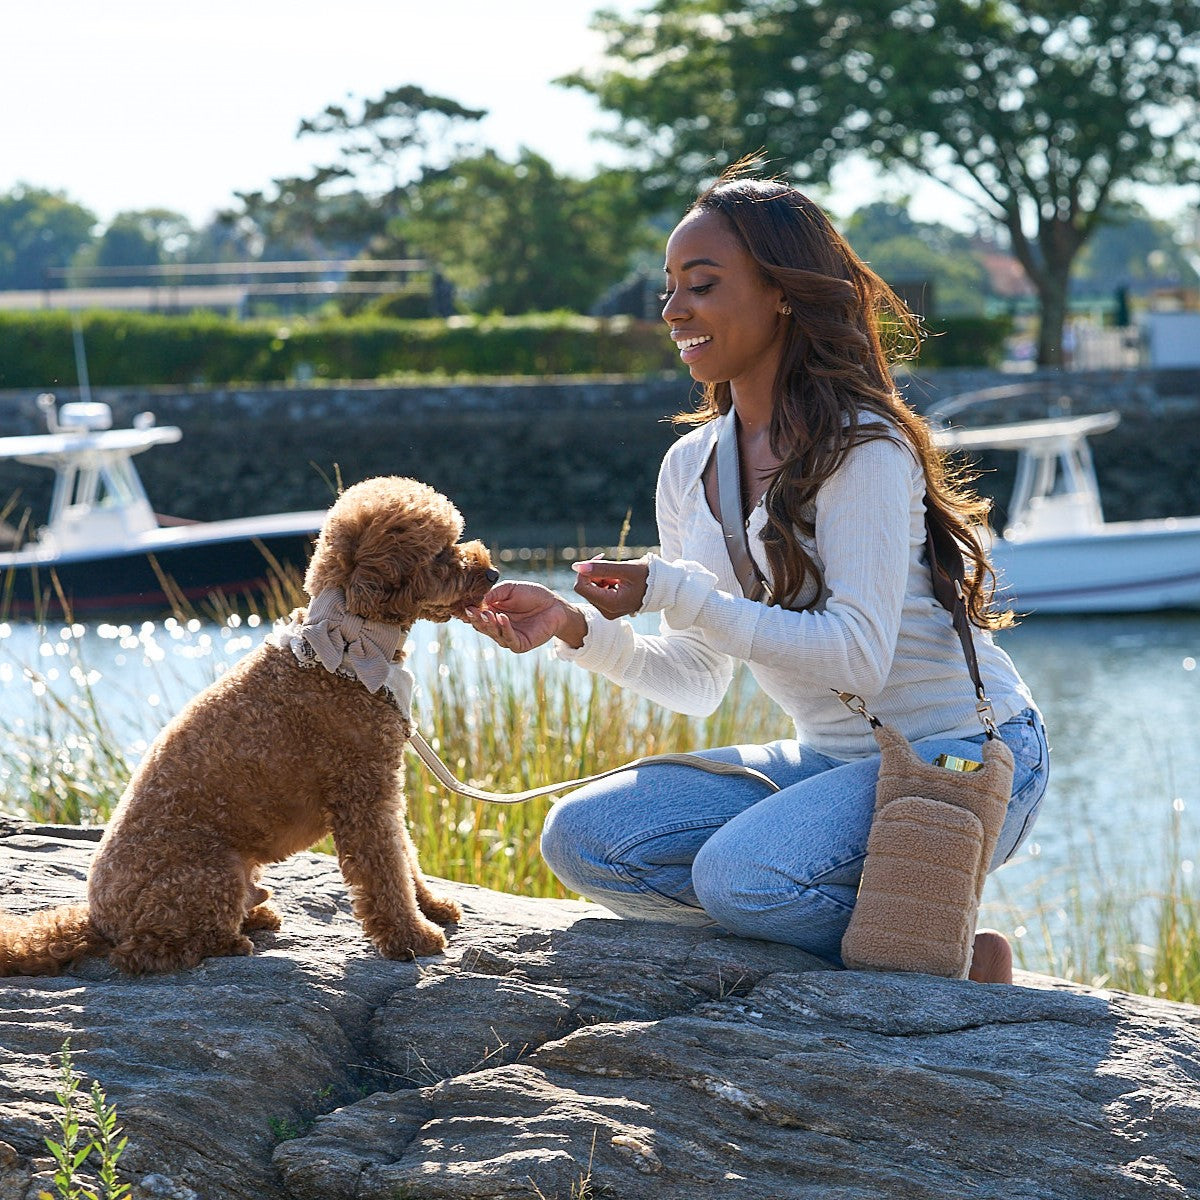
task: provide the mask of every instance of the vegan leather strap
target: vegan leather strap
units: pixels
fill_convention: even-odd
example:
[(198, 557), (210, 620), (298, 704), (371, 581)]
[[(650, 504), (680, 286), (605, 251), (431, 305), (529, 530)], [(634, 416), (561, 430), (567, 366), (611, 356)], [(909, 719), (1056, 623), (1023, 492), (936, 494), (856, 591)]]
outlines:
[(728, 775), (751, 779), (763, 785), (771, 792), (779, 792), (779, 788), (768, 776), (754, 769), (738, 764), (723, 762), (688, 753), (671, 753), (644, 757), (606, 771), (517, 793), (494, 793), (458, 782), (420, 733), (414, 728), (408, 745), (443, 786), (456, 793), (480, 801), (505, 804), (515, 804), (609, 777), (618, 773), (644, 766), (665, 765), (684, 765), (715, 774)]
[(731, 408), (722, 420), (715, 453), (715, 465), (721, 522), (728, 555), (744, 595), (750, 599), (770, 603), (770, 590), (751, 555), (746, 534), (746, 522), (743, 505), (735, 411)]
[(963, 589), (965, 566), (961, 549), (953, 536), (943, 529), (936, 527), (929, 519), (927, 498), (926, 503), (926, 555), (931, 574), (934, 595), (940, 604), (950, 612), (953, 626), (959, 638), (976, 695), (976, 711), (989, 739), (995, 736), (994, 712), (982, 681), (973, 639), (972, 627), (966, 608)]
[[(960, 641), (976, 696), (976, 712), (989, 739), (995, 736), (994, 713), (982, 681), (963, 593), (965, 565), (960, 547), (951, 534), (933, 525), (929, 519), (927, 501), (926, 506), (926, 551), (935, 599), (950, 613), (953, 627)], [(744, 595), (749, 599), (771, 603), (770, 590), (757, 568), (750, 553), (743, 510), (735, 411), (731, 408), (724, 418), (718, 436), (715, 461), (721, 523), (730, 560)], [(849, 705), (870, 718), (860, 699), (851, 694), (838, 692), (845, 702), (860, 700), (859, 706)]]

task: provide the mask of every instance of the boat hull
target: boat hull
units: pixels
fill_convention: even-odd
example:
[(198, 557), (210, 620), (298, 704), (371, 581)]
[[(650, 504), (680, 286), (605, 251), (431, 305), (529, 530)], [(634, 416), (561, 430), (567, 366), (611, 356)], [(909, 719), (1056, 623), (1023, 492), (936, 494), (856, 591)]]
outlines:
[(134, 546), (51, 556), (28, 552), (0, 553), (0, 616), (39, 617), (50, 614), (93, 616), (113, 614), (166, 615), (186, 606), (201, 607), (207, 603), (235, 604), (259, 597), (280, 576), (280, 566), (304, 571), (324, 513), (314, 512), (267, 518), (199, 524), (155, 531)]
[(1008, 542), (997, 538), (991, 553), (1000, 574), (1004, 598), (1018, 613), (1053, 614), (1143, 612), (1170, 609), (1200, 609), (1200, 518), (1187, 518), (1105, 524), (1089, 534)]

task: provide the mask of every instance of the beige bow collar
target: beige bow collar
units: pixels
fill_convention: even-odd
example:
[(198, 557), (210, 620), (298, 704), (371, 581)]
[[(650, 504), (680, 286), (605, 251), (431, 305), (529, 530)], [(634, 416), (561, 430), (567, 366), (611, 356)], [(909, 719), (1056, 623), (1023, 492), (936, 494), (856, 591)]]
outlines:
[(402, 626), (362, 618), (347, 611), (342, 588), (325, 588), (313, 599), (302, 620), (286, 632), (310, 645), (321, 665), (330, 672), (349, 671), (372, 693), (379, 691), (385, 684), (404, 635)]

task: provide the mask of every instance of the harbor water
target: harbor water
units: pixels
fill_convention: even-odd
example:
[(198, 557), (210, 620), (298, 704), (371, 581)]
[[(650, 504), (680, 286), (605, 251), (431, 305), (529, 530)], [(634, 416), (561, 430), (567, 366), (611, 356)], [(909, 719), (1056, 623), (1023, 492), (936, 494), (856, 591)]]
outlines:
[[(1194, 731), (1200, 705), (1200, 613), (1110, 617), (1031, 617), (999, 639), (1027, 680), (1046, 716), (1051, 741), (1051, 782), (1037, 825), (1016, 859), (989, 880), (984, 917), (1023, 933), (1021, 913), (1038, 913), (1040, 921), (1068, 921), (1104, 900), (1115, 886), (1144, 898), (1165, 890), (1170, 872), (1188, 886), (1200, 848), (1200, 741)], [(135, 758), (170, 716), (262, 639), (269, 630), (265, 622), (235, 619), (220, 625), (195, 620), (140, 624), (50, 625), (0, 624), (0, 737), (29, 737), (49, 710), (64, 716), (93, 704), (111, 738)], [(437, 689), (439, 676), (501, 652), (460, 622), (444, 626), (417, 623), (410, 640), (409, 662), (418, 680), (418, 695)], [(586, 676), (568, 664), (550, 660), (545, 670)], [(8, 755), (0, 754), (0, 775), (12, 768)], [(515, 660), (521, 669), (530, 669), (536, 657)], [(0, 789), (8, 794), (11, 785), (0, 777)]]

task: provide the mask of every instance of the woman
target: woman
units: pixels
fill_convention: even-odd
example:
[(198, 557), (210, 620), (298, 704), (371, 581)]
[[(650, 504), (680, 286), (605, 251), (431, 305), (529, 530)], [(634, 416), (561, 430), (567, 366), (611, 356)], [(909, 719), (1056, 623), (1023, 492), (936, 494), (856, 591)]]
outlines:
[[(556, 640), (557, 654), (678, 711), (704, 716), (719, 705), (739, 660), (795, 723), (798, 739), (705, 752), (765, 772), (782, 790), (766, 796), (760, 783), (669, 765), (631, 772), (579, 789), (552, 810), (543, 833), (543, 855), (563, 884), (624, 916), (717, 924), (735, 934), (793, 944), (835, 963), (856, 896), (873, 809), (880, 756), (867, 723), (841, 703), (834, 691), (861, 695), (877, 718), (900, 729), (927, 762), (943, 753), (977, 759), (983, 739), (964, 656), (947, 611), (934, 600), (925, 556), (925, 515), (961, 545), (968, 570), (967, 602), (983, 681), (1016, 764), (1013, 794), (991, 867), (1008, 860), (1031, 828), (1047, 784), (1048, 760), (1043, 722), (1023, 681), (989, 634), (1010, 619), (993, 608), (994, 579), (978, 536), (987, 505), (949, 471), (922, 421), (896, 393), (880, 333), (885, 313), (898, 333), (915, 343), (918, 325), (886, 284), (860, 261), (817, 206), (786, 184), (732, 174), (701, 195), (668, 238), (662, 316), (704, 398), (699, 411), (678, 420), (698, 426), (671, 447), (660, 470), (656, 501), (661, 553), (636, 562), (576, 564), (578, 605), (533, 582), (500, 583), (468, 618), (475, 628), (516, 653)], [(734, 421), (749, 545), (755, 566), (770, 588), (767, 602), (744, 597), (723, 539), (713, 453), (720, 428)], [(1011, 981), (1011, 949), (1000, 933), (980, 931), (970, 977), (986, 981)], [(625, 617), (641, 612), (661, 613), (659, 635), (639, 634)]]

